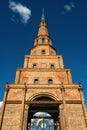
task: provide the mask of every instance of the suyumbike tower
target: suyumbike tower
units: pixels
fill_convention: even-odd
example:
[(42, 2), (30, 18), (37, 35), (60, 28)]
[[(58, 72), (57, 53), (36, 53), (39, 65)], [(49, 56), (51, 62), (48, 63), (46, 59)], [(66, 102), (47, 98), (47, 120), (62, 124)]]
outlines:
[[(87, 119), (86, 108), (84, 102), (84, 98), (82, 90), (82, 85), (80, 84), (73, 84), (70, 69), (68, 69), (64, 68), (63, 59), (61, 55), (56, 55), (56, 50), (52, 45), (52, 40), (49, 35), (48, 32), (47, 24), (45, 20), (44, 13), (44, 9), (42, 12), (42, 17), (39, 25), (38, 34), (34, 41), (34, 46), (30, 51), (30, 55), (25, 55), (24, 62), (24, 67), (22, 68), (18, 68), (16, 71), (15, 82), (16, 83), (12, 84), (7, 83), (6, 86), (4, 96), (4, 100), (1, 113), (0, 128), (0, 130), (30, 130), (32, 127), (39, 130), (43, 128), (44, 129), (51, 128), (51, 127), (55, 130), (87, 130)], [(44, 112), (49, 113), (47, 114), (51, 116), (43, 117), (43, 113), (42, 116), (35, 117), (34, 115), (38, 112)], [(36, 121), (38, 123), (32, 122), (36, 120)], [(44, 122), (42, 124), (42, 118)], [(52, 123), (49, 122), (52, 121)]]

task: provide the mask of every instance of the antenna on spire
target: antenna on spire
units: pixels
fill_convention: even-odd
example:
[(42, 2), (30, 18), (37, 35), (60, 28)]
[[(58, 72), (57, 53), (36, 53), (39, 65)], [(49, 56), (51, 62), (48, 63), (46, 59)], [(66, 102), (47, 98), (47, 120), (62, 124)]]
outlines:
[(41, 21), (45, 21), (44, 11), (44, 7), (42, 10), (42, 16)]

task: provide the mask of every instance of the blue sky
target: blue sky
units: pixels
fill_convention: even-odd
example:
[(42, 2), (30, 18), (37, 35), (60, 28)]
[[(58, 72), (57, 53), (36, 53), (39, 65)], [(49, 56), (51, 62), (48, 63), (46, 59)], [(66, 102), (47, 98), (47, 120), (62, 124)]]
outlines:
[(87, 89), (87, 1), (85, 0), (50, 0), (5, 0), (0, 0), (0, 64), (0, 101), (3, 101), (4, 89), (6, 82), (13, 83), (14, 83), (15, 77), (16, 69), (19, 68), (23, 67), (24, 57), (25, 54), (29, 54), (30, 49), (33, 47), (33, 43), (34, 39), (37, 35), (38, 29), (38, 25), (40, 21), (41, 17), (41, 11), (43, 7), (45, 10), (45, 18), (48, 24), (48, 29), (50, 37), (53, 39), (53, 47), (56, 48), (57, 52), (58, 55), (62, 55), (64, 59), (64, 64), (65, 68), (70, 68), (71, 70), (72, 75), (73, 83), (77, 83), (81, 82), (82, 83), (85, 97), (85, 101), (87, 105), (87, 93), (86, 95)]

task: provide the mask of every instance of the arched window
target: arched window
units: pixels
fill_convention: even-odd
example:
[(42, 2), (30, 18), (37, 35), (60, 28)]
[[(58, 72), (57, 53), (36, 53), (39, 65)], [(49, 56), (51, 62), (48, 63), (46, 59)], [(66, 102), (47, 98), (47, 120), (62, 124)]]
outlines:
[(53, 80), (51, 79), (49, 79), (48, 82), (48, 84), (53, 84)]
[(41, 54), (45, 54), (46, 53), (45, 50), (42, 50)]
[(34, 84), (38, 84), (39, 80), (38, 82), (38, 79), (34, 79)]
[(33, 68), (37, 68), (37, 64), (33, 64)]
[(54, 68), (54, 64), (51, 64), (50, 67), (52, 70)]

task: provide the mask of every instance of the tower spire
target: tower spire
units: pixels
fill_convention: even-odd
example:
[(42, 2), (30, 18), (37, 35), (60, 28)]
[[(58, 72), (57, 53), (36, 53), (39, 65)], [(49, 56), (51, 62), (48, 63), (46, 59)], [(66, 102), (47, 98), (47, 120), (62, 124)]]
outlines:
[(45, 21), (44, 11), (44, 7), (42, 10), (42, 14), (41, 21)]
[(42, 14), (41, 19), (39, 25), (38, 34), (36, 39), (35, 37), (34, 46), (38, 45), (36, 44), (42, 44), (40, 45), (44, 44), (47, 44), (52, 45), (52, 41), (50, 37), (49, 36), (48, 32), (47, 23), (45, 19), (44, 12), (44, 7), (42, 10)]

